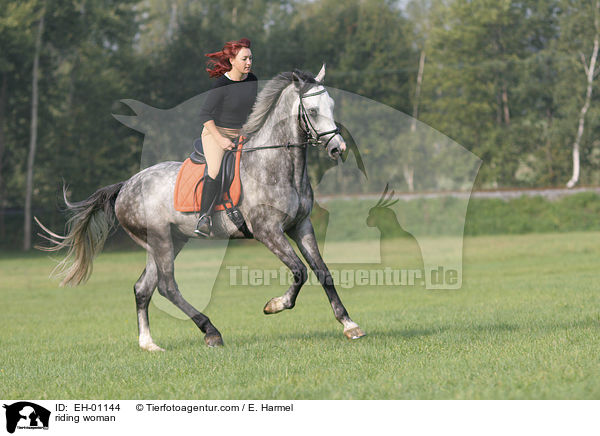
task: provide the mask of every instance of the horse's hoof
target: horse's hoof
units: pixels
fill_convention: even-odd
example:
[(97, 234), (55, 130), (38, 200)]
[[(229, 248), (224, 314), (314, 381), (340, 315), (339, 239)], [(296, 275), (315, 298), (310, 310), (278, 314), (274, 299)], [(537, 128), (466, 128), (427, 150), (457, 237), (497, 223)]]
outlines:
[(265, 306), (263, 310), (264, 314), (273, 314), (278, 313), (286, 309), (286, 307), (283, 302), (280, 296), (275, 298), (272, 298)]
[(223, 338), (219, 335), (212, 335), (210, 336), (205, 336), (205, 343), (210, 347), (217, 347), (224, 346)]
[(352, 340), (354, 339), (358, 339), (365, 336), (366, 334), (359, 328), (361, 327), (355, 327), (350, 329), (344, 330), (344, 334), (347, 338)]
[(156, 352), (162, 352), (166, 351), (162, 348), (153, 343), (152, 343), (141, 346), (143, 345), (141, 345), (140, 348), (145, 351)]

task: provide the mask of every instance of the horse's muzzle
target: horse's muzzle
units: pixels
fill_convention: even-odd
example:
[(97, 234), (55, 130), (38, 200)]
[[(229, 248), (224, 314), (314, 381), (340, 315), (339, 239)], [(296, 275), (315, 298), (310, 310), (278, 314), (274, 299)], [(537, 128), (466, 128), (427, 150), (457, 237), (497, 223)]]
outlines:
[(339, 158), (342, 153), (346, 150), (346, 146), (345, 142), (341, 139), (339, 140), (335, 140), (330, 143), (327, 148), (328, 148), (328, 154), (331, 159), (336, 160)]

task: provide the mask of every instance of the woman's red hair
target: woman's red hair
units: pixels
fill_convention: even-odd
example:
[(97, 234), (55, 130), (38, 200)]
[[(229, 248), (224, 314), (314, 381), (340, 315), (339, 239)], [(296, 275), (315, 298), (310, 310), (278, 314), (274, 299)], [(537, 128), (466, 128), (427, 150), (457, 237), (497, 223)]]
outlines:
[(206, 63), (210, 66), (206, 70), (211, 78), (221, 76), (232, 69), (232, 66), (229, 60), (230, 58), (234, 58), (242, 48), (250, 48), (251, 43), (249, 39), (243, 38), (237, 41), (232, 41), (226, 42), (222, 50), (217, 52), (206, 54), (209, 59)]

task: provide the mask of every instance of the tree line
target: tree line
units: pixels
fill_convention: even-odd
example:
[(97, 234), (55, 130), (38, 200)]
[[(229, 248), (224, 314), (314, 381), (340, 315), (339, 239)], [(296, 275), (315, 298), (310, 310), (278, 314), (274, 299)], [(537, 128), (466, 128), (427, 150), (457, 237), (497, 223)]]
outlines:
[[(101, 186), (126, 179), (139, 170), (143, 136), (117, 122), (110, 114), (131, 112), (119, 100), (136, 99), (158, 108), (170, 108), (210, 88), (204, 54), (221, 48), (224, 41), (246, 37), (252, 39), (255, 72), (261, 80), (295, 68), (317, 72), (324, 60), (328, 64), (327, 85), (369, 98), (403, 112), (440, 131), (484, 160), (475, 185), (480, 188), (555, 186), (600, 183), (600, 154), (597, 81), (600, 26), (600, 0), (417, 0), (396, 2), (383, 0), (223, 0), (0, 0), (0, 247), (31, 246), (31, 215), (43, 216), (52, 228), (60, 228), (63, 219), (59, 212), (63, 180), (72, 199), (82, 199)], [(405, 180), (396, 190), (419, 190), (415, 169), (405, 162), (386, 162), (385, 144), (370, 144), (364, 152), (384, 165), (401, 165)], [(374, 174), (366, 182), (364, 190), (376, 192), (386, 182)]]

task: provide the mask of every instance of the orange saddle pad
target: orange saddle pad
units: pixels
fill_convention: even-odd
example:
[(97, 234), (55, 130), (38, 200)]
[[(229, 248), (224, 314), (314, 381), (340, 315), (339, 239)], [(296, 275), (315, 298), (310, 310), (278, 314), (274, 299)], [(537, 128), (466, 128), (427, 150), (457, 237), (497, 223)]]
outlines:
[[(198, 185), (199, 180), (203, 177), (206, 164), (195, 164), (188, 158), (183, 163), (180, 169), (176, 180), (174, 196), (174, 206), (177, 211), (184, 212), (197, 212), (200, 210), (202, 194), (203, 182)], [(228, 191), (225, 191), (222, 198), (215, 207), (215, 210), (220, 211), (238, 204), (241, 196), (241, 184), (239, 174), (241, 151), (241, 143), (235, 153), (235, 168), (234, 177)]]

